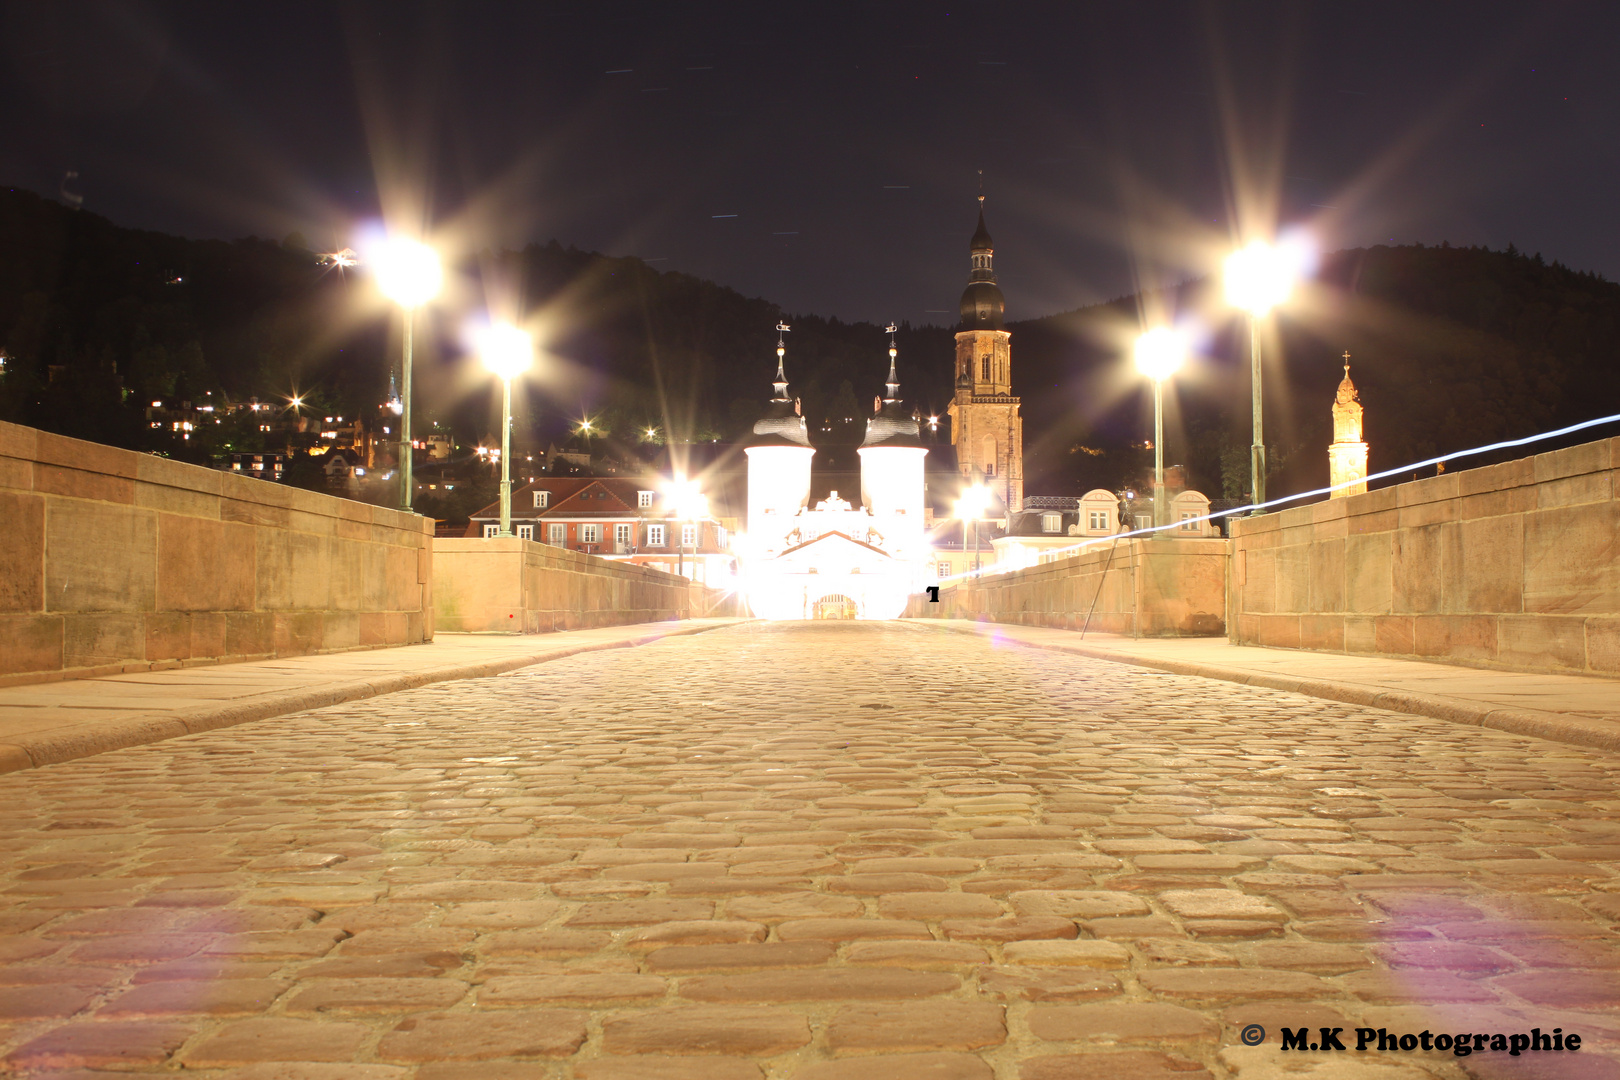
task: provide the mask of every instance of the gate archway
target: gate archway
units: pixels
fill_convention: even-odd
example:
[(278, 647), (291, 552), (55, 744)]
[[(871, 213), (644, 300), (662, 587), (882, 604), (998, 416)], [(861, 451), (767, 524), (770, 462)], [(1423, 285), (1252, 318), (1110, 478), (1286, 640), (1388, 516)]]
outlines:
[(815, 601), (812, 607), (812, 618), (817, 620), (828, 619), (858, 619), (860, 610), (855, 600), (843, 594), (828, 594)]

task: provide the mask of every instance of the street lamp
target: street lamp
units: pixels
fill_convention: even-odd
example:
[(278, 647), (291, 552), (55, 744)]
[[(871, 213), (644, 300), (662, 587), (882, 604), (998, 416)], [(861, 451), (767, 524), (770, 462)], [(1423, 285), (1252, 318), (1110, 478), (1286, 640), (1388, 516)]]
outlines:
[(379, 288), (386, 297), (401, 307), (403, 315), (403, 350), (401, 392), (401, 430), (400, 435), (402, 488), (400, 506), (403, 511), (411, 512), (413, 494), (411, 414), (412, 396), (412, 336), (414, 310), (436, 296), (442, 284), (442, 269), (437, 252), (420, 242), (402, 238), (389, 238), (372, 255)]
[(1287, 300), (1297, 277), (1298, 259), (1281, 249), (1258, 240), (1227, 257), (1225, 265), (1225, 283), (1228, 302), (1248, 314), (1251, 348), (1251, 377), (1253, 428), (1251, 463), (1253, 505), (1265, 503), (1265, 452), (1262, 422), (1262, 381), (1260, 323), (1272, 309)]
[(511, 380), (526, 371), (532, 360), (533, 344), (529, 334), (516, 326), (502, 323), (491, 325), (479, 335), (478, 348), (485, 367), (502, 380), (503, 393), (499, 536), (512, 537), (511, 518), (510, 439), (511, 417)]
[[(697, 481), (689, 479), (678, 473), (675, 478), (664, 485), (666, 504), (672, 511), (671, 528), (677, 522), (685, 523), (706, 517), (708, 512), (708, 500)], [(678, 576), (684, 576), (684, 536), (677, 535)], [(694, 544), (694, 563), (696, 559), (696, 544)]]
[(963, 521), (964, 547), (968, 544), (969, 522), (972, 522), (972, 546), (973, 570), (978, 571), (977, 532), (977, 522), (990, 501), (990, 491), (982, 484), (976, 483), (963, 491), (957, 503), (955, 516)]
[(1184, 335), (1174, 329), (1161, 326), (1148, 330), (1138, 338), (1133, 352), (1137, 369), (1153, 380), (1155, 420), (1154, 439), (1155, 461), (1154, 488), (1154, 526), (1164, 526), (1168, 520), (1164, 486), (1163, 385), (1181, 366), (1187, 353), (1187, 343)]

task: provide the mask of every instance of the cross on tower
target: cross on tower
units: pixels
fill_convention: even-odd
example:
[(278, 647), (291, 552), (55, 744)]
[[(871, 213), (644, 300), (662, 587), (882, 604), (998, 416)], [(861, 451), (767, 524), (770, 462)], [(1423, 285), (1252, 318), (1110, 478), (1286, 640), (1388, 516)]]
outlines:
[(1348, 378), (1348, 373), (1350, 364), (1351, 354), (1346, 350), (1343, 354), (1345, 376)]

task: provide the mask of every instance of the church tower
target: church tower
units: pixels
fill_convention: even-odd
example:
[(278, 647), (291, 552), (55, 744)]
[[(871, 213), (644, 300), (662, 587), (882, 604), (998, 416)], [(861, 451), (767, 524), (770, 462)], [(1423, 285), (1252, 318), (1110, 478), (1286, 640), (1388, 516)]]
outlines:
[(1368, 446), (1362, 439), (1363, 409), (1349, 375), (1349, 351), (1344, 354), (1344, 377), (1338, 388), (1332, 411), (1334, 427), (1334, 442), (1329, 446), (1330, 468), (1330, 485), (1335, 487), (1355, 481), (1361, 482), (1331, 491), (1330, 498), (1339, 498), (1366, 493)]
[(955, 392), (948, 411), (951, 421), (951, 437), (964, 483), (982, 483), (997, 495), (1009, 511), (1023, 508), (1022, 421), (1019, 412), (1020, 399), (1012, 394), (1010, 368), (1010, 334), (1004, 328), (1004, 299), (993, 270), (993, 243), (985, 225), (982, 194), (978, 226), (971, 242), (971, 277), (961, 299), (959, 328), (956, 335)]

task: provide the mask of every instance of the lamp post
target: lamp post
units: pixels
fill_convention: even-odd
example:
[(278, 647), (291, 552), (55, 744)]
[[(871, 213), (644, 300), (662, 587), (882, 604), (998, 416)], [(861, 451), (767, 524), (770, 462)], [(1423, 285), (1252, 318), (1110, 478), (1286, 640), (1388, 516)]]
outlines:
[(533, 348), (531, 336), (518, 327), (503, 323), (491, 325), (480, 334), (478, 341), (479, 351), (486, 368), (501, 379), (503, 390), (500, 497), (500, 521), (497, 536), (512, 537), (511, 516), (510, 442), (511, 416), (511, 380), (526, 371), (531, 364)]
[(417, 241), (401, 238), (391, 238), (383, 243), (373, 256), (379, 288), (386, 297), (401, 307), (403, 316), (403, 347), (402, 352), (400, 457), (401, 485), (400, 509), (408, 513), (412, 510), (413, 486), (411, 417), (412, 411), (412, 368), (413, 318), (415, 309), (435, 297), (442, 284), (442, 269), (438, 255), (433, 249)]
[(1136, 342), (1134, 353), (1136, 368), (1153, 380), (1155, 421), (1154, 436), (1155, 463), (1154, 486), (1154, 523), (1157, 528), (1168, 523), (1164, 486), (1163, 385), (1180, 368), (1187, 351), (1186, 339), (1180, 332), (1168, 327), (1155, 327), (1142, 334)]
[(963, 521), (964, 547), (968, 544), (969, 522), (972, 522), (972, 571), (978, 571), (977, 530), (977, 521), (988, 503), (990, 491), (982, 484), (976, 483), (964, 490), (959, 498), (956, 509), (956, 516)]
[[(671, 528), (678, 522), (684, 524), (707, 515), (707, 497), (703, 495), (697, 481), (687, 479), (684, 475), (677, 474), (675, 478), (664, 486), (666, 502), (672, 511)], [(677, 534), (678, 576), (684, 576), (684, 536)], [(696, 545), (694, 545), (694, 562), (696, 558)]]
[(1271, 309), (1284, 302), (1292, 291), (1296, 276), (1296, 261), (1275, 246), (1256, 241), (1229, 256), (1225, 264), (1225, 283), (1228, 302), (1247, 313), (1251, 348), (1251, 377), (1253, 432), (1251, 451), (1252, 503), (1257, 506), (1265, 502), (1265, 451), (1262, 420), (1262, 377), (1260, 325)]

